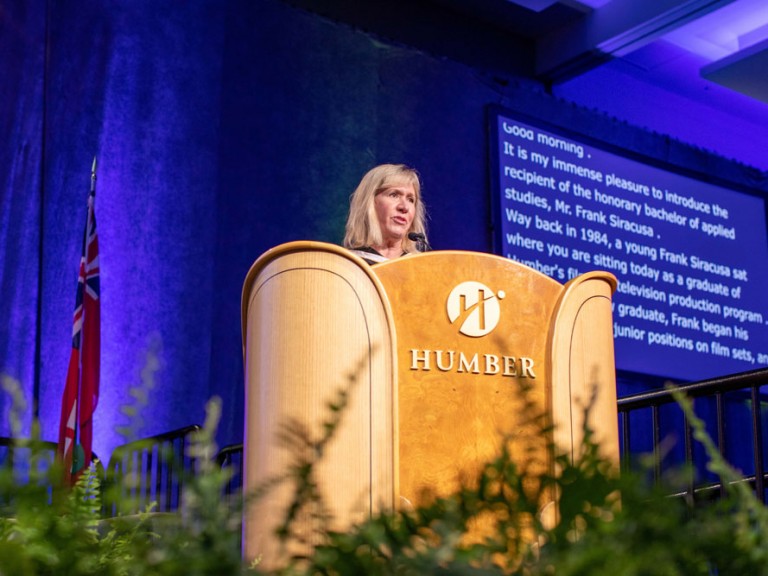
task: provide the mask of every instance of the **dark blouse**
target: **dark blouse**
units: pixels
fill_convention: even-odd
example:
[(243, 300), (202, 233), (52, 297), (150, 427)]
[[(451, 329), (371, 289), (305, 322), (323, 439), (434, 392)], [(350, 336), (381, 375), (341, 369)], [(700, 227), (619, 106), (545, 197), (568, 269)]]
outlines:
[[(378, 252), (374, 248), (365, 246), (367, 247), (359, 247), (350, 250), (360, 257), (369, 264), (373, 265), (377, 263), (388, 261), (389, 259), (385, 257)], [(408, 254), (404, 250), (401, 256)]]

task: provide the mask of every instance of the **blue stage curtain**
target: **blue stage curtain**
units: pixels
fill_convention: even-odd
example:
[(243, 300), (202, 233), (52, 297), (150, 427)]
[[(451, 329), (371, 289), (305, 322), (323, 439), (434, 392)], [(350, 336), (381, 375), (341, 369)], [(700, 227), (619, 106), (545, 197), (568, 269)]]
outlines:
[[(0, 321), (3, 325), (0, 331), (0, 376), (17, 383), (26, 398), (27, 409), (20, 414), (25, 434), (29, 433), (33, 403), (36, 359), (37, 307), (40, 290), (39, 280), (41, 229), (41, 136), (43, 117), (42, 94), (45, 46), (44, 41), (45, 19), (45, 0), (31, 0), (27, 2), (4, 3), (0, 12), (0, 63), (3, 71), (0, 86), (0, 139), (2, 150), (0, 165)], [(10, 421), (11, 397), (0, 390), (0, 435), (10, 436)]]
[[(431, 228), (430, 240), (435, 249), (491, 250), (485, 107), (496, 104), (598, 136), (663, 159), (684, 148), (647, 134), (641, 138), (625, 124), (549, 96), (531, 80), (504, 79), (382, 38), (276, 0), (132, 0), (120, 3), (89, 0), (8, 0), (0, 12), (0, 273), (0, 318), (8, 328), (0, 331), (0, 372), (18, 380), (31, 405), (24, 417), (28, 427), (36, 401), (46, 439), (56, 439), (61, 397), (69, 355), (76, 282), (92, 159), (98, 157), (96, 208), (100, 243), (102, 312), (101, 394), (94, 425), (94, 450), (104, 458), (122, 441), (114, 427), (127, 424), (120, 407), (132, 402), (130, 387), (140, 386), (149, 353), (159, 361), (139, 435), (151, 435), (203, 421), (205, 402), (213, 395), (222, 396), (224, 411), (219, 438), (222, 444), (242, 440), (243, 373), (240, 328), (241, 285), (251, 263), (268, 248), (295, 239), (341, 242), (350, 192), (369, 168), (382, 162), (405, 162), (422, 172)], [(712, 157), (702, 153), (690, 161), (702, 168)], [(8, 399), (0, 394), (1, 417), (7, 415)]]

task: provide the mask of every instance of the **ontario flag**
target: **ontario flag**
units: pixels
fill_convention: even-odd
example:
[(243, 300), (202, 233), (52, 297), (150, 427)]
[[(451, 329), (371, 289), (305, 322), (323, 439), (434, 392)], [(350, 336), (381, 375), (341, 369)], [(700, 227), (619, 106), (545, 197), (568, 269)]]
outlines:
[[(94, 158), (82, 251), (79, 268), (75, 307), (73, 318), (72, 347), (62, 401), (58, 448), (58, 454), (63, 466), (65, 482), (71, 483), (82, 470), (89, 466), (92, 460), (93, 415), (98, 402), (100, 362), (100, 287), (99, 254), (95, 212), (95, 200), (96, 162)], [(82, 461), (74, 456), (78, 443), (82, 448)]]

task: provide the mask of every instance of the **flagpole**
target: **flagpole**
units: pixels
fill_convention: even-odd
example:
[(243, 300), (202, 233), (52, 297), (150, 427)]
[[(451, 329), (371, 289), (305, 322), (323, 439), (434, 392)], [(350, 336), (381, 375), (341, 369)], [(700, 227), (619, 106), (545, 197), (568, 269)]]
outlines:
[[(81, 348), (78, 384), (77, 405), (76, 444), (80, 446), (83, 451), (83, 469), (90, 464), (91, 456), (93, 405), (88, 395), (93, 392), (90, 380), (99, 378), (98, 371), (95, 375), (82, 363), (85, 361), (92, 366), (93, 359), (85, 347), (90, 345), (90, 338), (95, 335), (88, 332), (85, 325), (93, 320), (89, 316), (92, 311), (86, 304), (88, 288), (87, 288), (90, 260), (90, 234), (96, 232), (90, 228), (94, 222), (96, 185), (97, 177), (97, 159), (95, 155), (92, 163), (90, 188), (87, 204), (87, 215), (85, 231), (83, 241), (83, 255), (85, 270), (83, 297), (83, 328), (81, 332)], [(83, 427), (86, 420), (88, 423), (87, 438), (84, 438)], [(97, 322), (96, 329), (98, 331), (100, 322)], [(84, 411), (87, 418), (82, 415)], [(100, 355), (99, 350), (95, 354)]]
[[(90, 187), (87, 202), (87, 213), (82, 246), (82, 258), (87, 260), (87, 251), (89, 230), (92, 214), (95, 208), (95, 194), (97, 175), (96, 176), (97, 162), (97, 158), (95, 155), (92, 163)], [(75, 446), (82, 446), (81, 419), (81, 411), (83, 406), (82, 399), (83, 393), (82, 389), (83, 373), (83, 355), (81, 349), (78, 362), (78, 373), (76, 402), (76, 422), (73, 441)], [(83, 291), (83, 305), (85, 300), (85, 291)], [(83, 306), (83, 319), (85, 316), (85, 307)], [(81, 330), (81, 346), (83, 336)]]
[[(81, 471), (90, 464), (92, 457), (93, 413), (98, 402), (100, 361), (100, 343), (99, 262), (95, 212), (96, 157), (92, 164), (90, 191), (88, 197), (88, 207), (79, 266), (75, 308), (73, 316), (72, 349), (62, 399), (62, 405), (57, 452), (62, 461), (65, 484), (71, 484)], [(74, 452), (79, 446), (83, 457), (81, 462), (75, 461)], [(73, 470), (73, 460), (76, 464)]]
[(94, 156), (92, 165), (91, 180), (91, 185), (90, 194), (95, 197), (96, 180), (97, 178), (96, 174), (97, 164), (97, 158), (98, 157)]
[(96, 226), (95, 205), (97, 160), (94, 156), (91, 177), (91, 188), (88, 201), (88, 215), (84, 251), (85, 279), (83, 305), (83, 352), (81, 356), (82, 367), (80, 373), (80, 391), (78, 407), (78, 435), (84, 458), (83, 464), (85, 468), (92, 462), (93, 422), (94, 412), (98, 402), (100, 373), (100, 280), (99, 253)]
[[(94, 156), (91, 166), (91, 188), (88, 192), (88, 212), (85, 218), (85, 231), (83, 234), (83, 253), (82, 257), (87, 261), (88, 239), (89, 229), (91, 222), (91, 214), (95, 208), (96, 198), (96, 156)], [(83, 354), (81, 348), (80, 353), (80, 365), (78, 366), (77, 389), (77, 424), (75, 427), (75, 446), (82, 445), (82, 432), (80, 429), (80, 412), (83, 406), (82, 400), (83, 394)], [(83, 290), (83, 305), (85, 305), (85, 290)], [(83, 306), (83, 316), (85, 316), (85, 306)], [(81, 338), (83, 337), (81, 332)]]

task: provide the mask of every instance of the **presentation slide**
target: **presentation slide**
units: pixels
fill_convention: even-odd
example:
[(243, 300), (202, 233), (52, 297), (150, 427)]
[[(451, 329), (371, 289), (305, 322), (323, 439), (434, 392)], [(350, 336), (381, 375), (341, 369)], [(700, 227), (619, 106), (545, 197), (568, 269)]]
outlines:
[(762, 198), (683, 175), (597, 147), (555, 131), (548, 131), (495, 109), (490, 113), (493, 194), (497, 253), (530, 266), (563, 283), (592, 269), (609, 271), (619, 279), (613, 302), (613, 320), (617, 369), (692, 382), (768, 366), (768, 246), (765, 203)]

